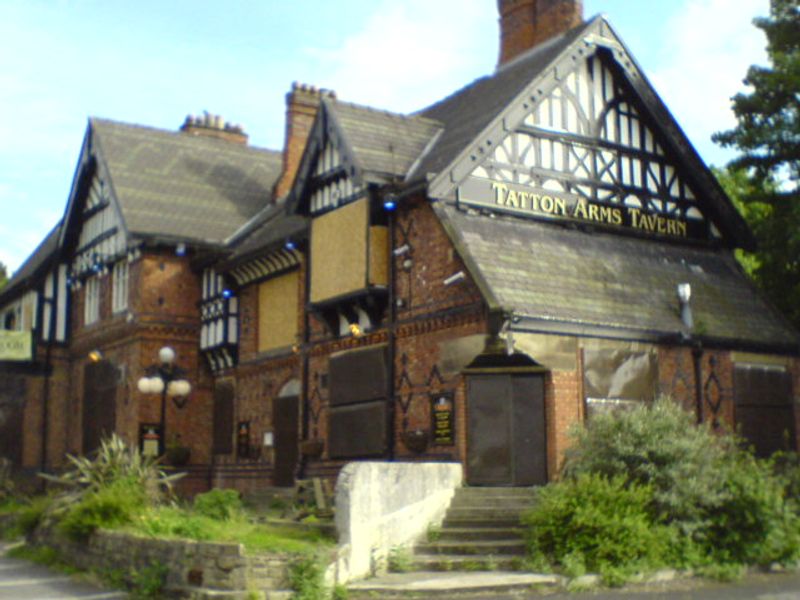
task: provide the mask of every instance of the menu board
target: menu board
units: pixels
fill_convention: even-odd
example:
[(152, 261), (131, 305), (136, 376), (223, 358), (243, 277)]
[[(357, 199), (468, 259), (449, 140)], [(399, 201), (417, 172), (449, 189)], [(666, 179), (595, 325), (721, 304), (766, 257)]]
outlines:
[(455, 428), (454, 401), (452, 392), (445, 392), (431, 395), (431, 409), (433, 440), (433, 445), (447, 446), (451, 446), (455, 444)]

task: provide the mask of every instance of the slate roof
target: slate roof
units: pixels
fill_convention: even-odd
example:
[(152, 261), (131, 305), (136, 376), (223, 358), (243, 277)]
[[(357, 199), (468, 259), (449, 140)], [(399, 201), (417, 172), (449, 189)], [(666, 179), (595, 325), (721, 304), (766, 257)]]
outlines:
[(487, 127), (508, 104), (515, 97), (563, 51), (583, 35), (586, 30), (595, 24), (593, 20), (534, 47), (503, 66), (490, 76), (480, 78), (448, 97), (420, 111), (417, 115), (442, 123), (445, 129), (431, 149), (410, 175), (409, 180), (423, 179), (429, 174), (434, 174), (449, 166), (463, 150), (472, 144), (483, 129)]
[(729, 250), (671, 244), (609, 233), (590, 232), (529, 219), (464, 212), (450, 204), (438, 203), (435, 207), (476, 278), (497, 305), (522, 317), (532, 317), (550, 330), (567, 332), (580, 330), (588, 334), (626, 332), (621, 337), (648, 339), (680, 334), (682, 327), (676, 289), (678, 283), (689, 282), (692, 287), (691, 303), (696, 334), (710, 340), (744, 342), (796, 351), (800, 340), (783, 318), (762, 299), (738, 266)]
[(25, 288), (26, 283), (36, 276), (39, 271), (54, 254), (57, 250), (59, 236), (61, 228), (61, 221), (59, 221), (35, 250), (14, 273), (0, 294), (0, 304), (5, 299), (14, 296)]
[(287, 213), (285, 205), (281, 203), (268, 206), (259, 213), (230, 240), (229, 245), (231, 252), (225, 261), (220, 267), (223, 271), (235, 265), (240, 264), (261, 253), (282, 245), (289, 238), (296, 242), (301, 239), (305, 239), (307, 235), (308, 219), (301, 215)]
[(416, 160), (422, 155), (424, 150), (441, 129), (441, 124), (421, 116), (408, 116), (337, 101), (326, 100), (325, 103), (335, 121), (339, 126), (355, 157), (356, 162), (363, 171), (368, 181), (386, 181), (395, 178), (404, 178)]
[(280, 153), (216, 139), (93, 118), (90, 123), (99, 157), (105, 164), (128, 231), (133, 235), (174, 237), (182, 240), (221, 243), (257, 213), (271, 198), (271, 189), (281, 172), (282, 160)]

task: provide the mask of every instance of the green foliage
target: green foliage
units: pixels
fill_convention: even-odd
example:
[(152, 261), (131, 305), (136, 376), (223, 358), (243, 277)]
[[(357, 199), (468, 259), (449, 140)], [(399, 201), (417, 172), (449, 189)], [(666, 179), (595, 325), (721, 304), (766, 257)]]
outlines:
[(66, 455), (73, 468), (58, 476), (40, 474), (41, 477), (65, 487), (64, 499), (68, 502), (75, 502), (84, 494), (89, 494), (109, 486), (120, 480), (134, 481), (145, 493), (149, 501), (154, 503), (172, 495), (172, 484), (186, 474), (181, 473), (175, 474), (167, 474), (160, 468), (156, 459), (142, 455), (138, 448), (129, 446), (115, 433), (103, 440), (94, 457), (89, 457)]
[(233, 519), (241, 515), (243, 508), (242, 502), (238, 492), (230, 489), (213, 489), (205, 493), (199, 494), (193, 501), (194, 510), (197, 514), (221, 521)]
[(325, 600), (328, 596), (327, 591), (324, 585), (322, 568), (318, 559), (312, 556), (305, 556), (296, 560), (289, 565), (289, 577), (291, 589), (295, 592), (291, 595), (292, 600)]
[(138, 516), (128, 527), (130, 531), (153, 537), (192, 539), (202, 541), (234, 542), (243, 544), (248, 551), (259, 552), (286, 552), (307, 553), (321, 546), (327, 546), (334, 543), (317, 532), (286, 526), (278, 526), (252, 522), (245, 513), (228, 520), (213, 519), (177, 505), (151, 507)]
[(103, 528), (112, 529), (131, 522), (135, 516), (142, 512), (147, 503), (145, 492), (133, 478), (115, 481), (104, 487), (87, 493), (76, 503), (67, 508), (59, 523), (59, 529), (71, 539), (79, 541), (86, 540), (96, 529)]
[(632, 573), (638, 569), (660, 567), (667, 552), (667, 543), (671, 536), (666, 532), (666, 528), (657, 524), (652, 513), (653, 492), (651, 487), (627, 482), (621, 475), (610, 479), (601, 474), (583, 473), (575, 477), (546, 487), (540, 491), (535, 507), (522, 518), (527, 528), (527, 538), (531, 554), (543, 556), (550, 564), (561, 567), (569, 575), (575, 577), (590, 571), (608, 575), (611, 583), (617, 582), (619, 573)]
[(800, 480), (800, 460), (794, 455), (780, 455), (770, 462), (757, 459), (732, 435), (714, 435), (704, 426), (694, 425), (692, 416), (663, 398), (649, 407), (644, 406), (628, 411), (595, 415), (586, 428), (572, 432), (574, 443), (566, 458), (562, 481), (542, 489), (537, 507), (524, 519), (530, 530), (529, 544), (534, 562), (554, 564), (574, 578), (588, 571), (599, 572), (607, 586), (621, 583), (635, 571), (663, 565), (697, 569), (722, 578), (740, 572), (742, 565), (766, 565), (776, 562), (787, 564), (800, 558), (800, 513), (795, 499)]
[[(0, 457), (0, 503), (12, 497), (15, 487), (12, 477), (11, 461), (4, 457)], [(0, 283), (0, 289), (2, 286)]]
[(163, 592), (167, 581), (168, 567), (160, 563), (153, 563), (145, 568), (134, 572), (131, 578), (131, 597), (137, 599), (156, 599), (163, 598)]
[(405, 547), (395, 547), (390, 550), (388, 557), (388, 567), (389, 571), (399, 573), (406, 573), (412, 571), (412, 562), (411, 553), (409, 549)]
[(45, 495), (47, 496), (38, 496), (33, 498), (26, 504), (17, 511), (16, 525), (22, 535), (28, 535), (34, 531), (43, 521), (53, 502), (53, 496)]
[(25, 544), (10, 549), (7, 553), (8, 557), (25, 560), (39, 564), (66, 574), (71, 574), (79, 571), (64, 561), (63, 557), (55, 549), (44, 546), (33, 546)]
[(755, 19), (755, 25), (766, 33), (769, 67), (751, 66), (744, 81), (750, 91), (734, 96), (733, 105), (738, 123), (734, 129), (716, 134), (714, 140), (725, 147), (735, 148), (742, 153), (728, 165), (731, 170), (741, 170), (747, 184), (739, 186), (742, 202), (754, 209), (744, 211), (744, 216), (754, 231), (759, 247), (749, 266), (757, 283), (777, 306), (785, 312), (796, 326), (800, 327), (800, 49), (800, 11), (796, 0), (771, 0), (770, 17)]
[(0, 261), (0, 290), (2, 290), (6, 285), (9, 279), (8, 275), (8, 271), (6, 265)]
[(730, 437), (715, 437), (704, 427), (696, 427), (692, 416), (667, 398), (660, 398), (651, 406), (642, 405), (625, 412), (603, 413), (594, 416), (588, 427), (572, 431), (573, 445), (566, 455), (563, 470), (564, 477), (572, 478), (589, 473), (604, 475), (609, 478), (622, 477), (626, 483), (651, 486), (656, 513), (671, 521), (676, 521), (689, 533), (702, 525), (709, 508), (721, 502), (724, 491), (721, 486), (720, 468), (725, 456), (736, 450)]

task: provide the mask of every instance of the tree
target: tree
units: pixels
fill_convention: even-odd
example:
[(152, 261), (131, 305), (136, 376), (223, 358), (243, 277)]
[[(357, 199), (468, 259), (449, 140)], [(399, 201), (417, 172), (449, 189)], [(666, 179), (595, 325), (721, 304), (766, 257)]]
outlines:
[(4, 288), (8, 281), (8, 277), (7, 268), (4, 263), (0, 262), (0, 291)]
[(770, 17), (755, 19), (754, 24), (765, 32), (770, 67), (751, 65), (744, 82), (752, 91), (738, 94), (732, 100), (738, 123), (734, 129), (714, 134), (714, 140), (724, 147), (735, 148), (742, 153), (728, 165), (728, 181), (722, 180), (728, 191), (739, 195), (741, 210), (756, 235), (759, 250), (743, 264), (773, 303), (800, 329), (800, 6), (797, 0), (771, 0)]

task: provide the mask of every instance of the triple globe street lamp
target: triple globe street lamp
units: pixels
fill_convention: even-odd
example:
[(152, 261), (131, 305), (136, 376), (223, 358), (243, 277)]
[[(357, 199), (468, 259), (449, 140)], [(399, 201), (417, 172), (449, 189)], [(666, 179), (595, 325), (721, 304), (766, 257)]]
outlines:
[(169, 395), (178, 409), (183, 408), (188, 400), (188, 396), (191, 391), (191, 385), (185, 378), (186, 371), (175, 364), (176, 353), (170, 346), (160, 348), (158, 355), (159, 362), (146, 368), (146, 375), (139, 379), (137, 385), (139, 392), (146, 394), (160, 394), (161, 398), (158, 449), (159, 456), (163, 456), (165, 451), (166, 431), (166, 400)]

